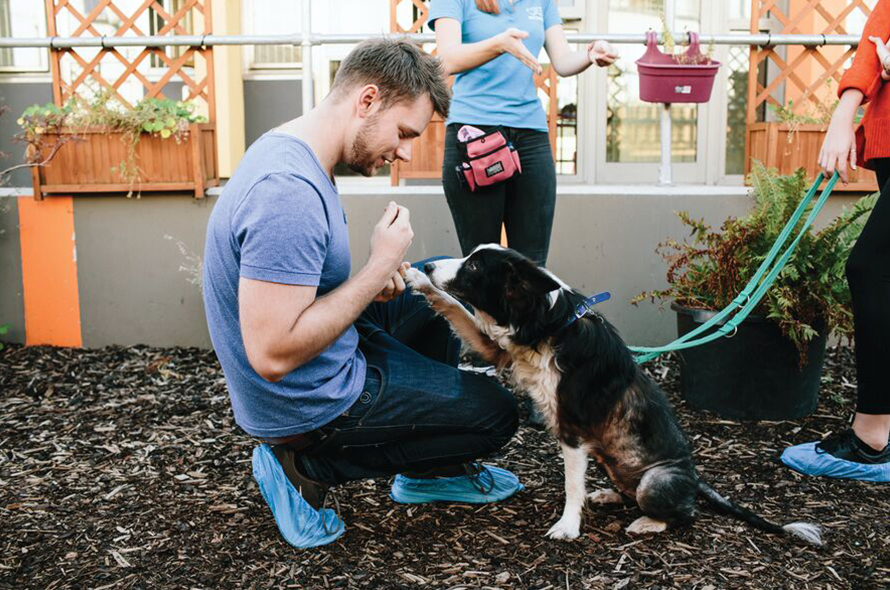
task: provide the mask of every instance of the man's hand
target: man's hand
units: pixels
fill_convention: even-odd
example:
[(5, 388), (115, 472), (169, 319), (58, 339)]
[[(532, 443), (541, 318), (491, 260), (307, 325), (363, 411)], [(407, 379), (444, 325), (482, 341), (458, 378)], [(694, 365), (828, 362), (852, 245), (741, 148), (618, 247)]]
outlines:
[(600, 67), (605, 67), (612, 64), (618, 59), (619, 55), (609, 42), (602, 40), (598, 40), (590, 43), (587, 47), (588, 54), (590, 61)]
[(497, 36), (499, 50), (503, 53), (509, 53), (518, 59), (525, 65), (531, 69), (535, 75), (541, 75), (542, 71), (542, 67), (534, 56), (530, 52), (522, 40), (528, 37), (529, 33), (512, 27)]
[(405, 275), (406, 271), (410, 268), (410, 262), (403, 262), (398, 269), (389, 280), (386, 286), (372, 301), (385, 303), (400, 296), (406, 290)]
[(496, 15), (499, 14), (499, 0), (476, 0), (477, 7), (480, 11)]
[(385, 290), (391, 280), (396, 287), (394, 276), (398, 274), (398, 270), (413, 239), (414, 234), (410, 224), (410, 215), (408, 209), (398, 205), (394, 202), (390, 202), (380, 220), (375, 226), (372, 233), (370, 243), (370, 253), (368, 265), (374, 268), (381, 278), (381, 289)]
[(873, 36), (868, 39), (874, 43), (875, 43), (877, 53), (882, 69), (881, 75), (884, 81), (890, 81), (890, 38), (886, 44), (880, 37)]

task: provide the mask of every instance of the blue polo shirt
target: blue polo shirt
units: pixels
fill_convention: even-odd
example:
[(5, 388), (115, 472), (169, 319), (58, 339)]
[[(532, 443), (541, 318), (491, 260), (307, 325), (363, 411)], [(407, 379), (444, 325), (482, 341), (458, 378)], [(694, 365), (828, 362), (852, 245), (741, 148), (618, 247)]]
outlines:
[[(457, 75), (453, 88), (453, 96), (447, 123), (498, 125), (544, 131), (548, 130), (546, 116), (536, 92), (532, 71), (514, 56), (505, 53), (483, 65)], [(546, 29), (562, 23), (555, 0), (500, 0), (500, 14), (494, 15), (478, 10), (475, 0), (432, 0), (429, 19), (431, 28), (435, 29), (435, 20), (441, 18), (453, 18), (461, 24), (462, 43), (466, 44), (484, 41), (513, 27), (525, 31), (530, 34), (523, 42), (534, 57), (538, 56), (544, 44)]]

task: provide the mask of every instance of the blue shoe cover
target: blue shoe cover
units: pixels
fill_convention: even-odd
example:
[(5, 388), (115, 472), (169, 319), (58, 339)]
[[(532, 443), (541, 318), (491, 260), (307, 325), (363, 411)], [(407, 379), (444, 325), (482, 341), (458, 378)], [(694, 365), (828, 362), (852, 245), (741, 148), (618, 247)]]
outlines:
[(878, 464), (866, 464), (839, 459), (826, 452), (819, 452), (816, 448), (817, 442), (811, 442), (787, 448), (781, 455), (781, 461), (789, 467), (805, 475), (850, 479), (875, 482), (890, 482), (890, 463)]
[(333, 542), (345, 532), (345, 525), (333, 510), (324, 508), (317, 510), (310, 506), (300, 495), (286, 476), (281, 466), (268, 445), (263, 444), (254, 449), (252, 460), (253, 475), (283, 537), (292, 546), (303, 549), (324, 545)]
[(479, 474), (433, 479), (413, 479), (400, 474), (396, 477), (389, 496), (398, 503), (412, 504), (433, 502), (488, 503), (504, 500), (524, 488), (515, 475), (506, 470), (489, 465), (484, 465)]

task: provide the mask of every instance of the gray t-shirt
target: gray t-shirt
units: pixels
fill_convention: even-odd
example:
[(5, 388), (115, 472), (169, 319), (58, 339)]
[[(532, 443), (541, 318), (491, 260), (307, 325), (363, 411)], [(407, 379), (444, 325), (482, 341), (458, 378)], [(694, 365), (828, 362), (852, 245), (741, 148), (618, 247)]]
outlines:
[(266, 381), (253, 370), (247, 358), (240, 330), (238, 294), (239, 277), (289, 285), (318, 286), (318, 297), (334, 289), (348, 279), (350, 271), (347, 223), (336, 189), (307, 144), (292, 136), (271, 131), (255, 142), (245, 154), (214, 207), (208, 224), (203, 267), (203, 295), (211, 339), (225, 376), (237, 425), (256, 437), (277, 437), (305, 432), (324, 425), (343, 413), (358, 398), (365, 379), (366, 361), (357, 347), (359, 337), (353, 325), (317, 357), (292, 371), (276, 384)]

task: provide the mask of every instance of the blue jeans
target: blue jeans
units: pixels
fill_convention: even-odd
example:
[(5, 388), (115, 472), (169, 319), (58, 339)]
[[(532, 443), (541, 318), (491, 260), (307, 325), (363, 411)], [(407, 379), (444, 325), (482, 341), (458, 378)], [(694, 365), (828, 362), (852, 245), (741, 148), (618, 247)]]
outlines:
[[(470, 462), (498, 450), (510, 440), (518, 427), (517, 404), (512, 394), (490, 378), (456, 369), (460, 347), (445, 320), (435, 315), (424, 298), (409, 291), (388, 303), (372, 303), (354, 323), (360, 335), (359, 347), (367, 359), (368, 369), (363, 391), (349, 410), (318, 430), (319, 440), (299, 454), (307, 476), (320, 482), (338, 484), (358, 479), (388, 476), (407, 471), (422, 471)], [(424, 261), (414, 265), (422, 268)]]
[[(522, 173), (496, 185), (479, 188), (474, 192), (462, 186), (454, 169), (461, 162), (457, 144), (457, 132), (463, 123), (451, 123), (446, 128), (443, 168), (443, 187), (453, 219), (463, 255), (467, 256), (477, 245), (485, 243), (500, 243), (502, 223), (505, 227), (509, 246), (541, 265), (546, 265), (555, 210), (556, 192), (556, 172), (548, 133), (529, 129), (504, 127), (503, 131), (508, 141), (512, 142), (519, 154)], [(487, 132), (494, 126), (473, 125)]]

